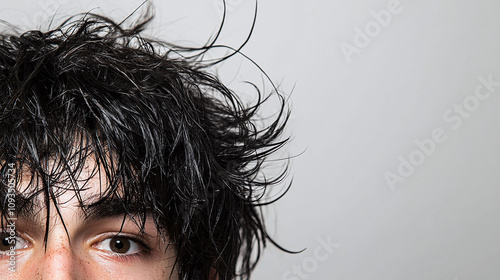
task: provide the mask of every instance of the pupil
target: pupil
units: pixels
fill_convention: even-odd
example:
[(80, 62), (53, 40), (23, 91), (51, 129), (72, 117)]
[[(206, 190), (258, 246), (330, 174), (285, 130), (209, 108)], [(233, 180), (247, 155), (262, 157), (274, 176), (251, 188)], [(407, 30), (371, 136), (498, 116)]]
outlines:
[(126, 238), (120, 237), (116, 237), (111, 240), (111, 245), (110, 243), (111, 250), (115, 252), (116, 253), (123, 254), (128, 252), (130, 248), (130, 241)]
[(115, 247), (118, 249), (122, 249), (124, 246), (123, 242), (119, 240), (116, 240), (115, 243)]

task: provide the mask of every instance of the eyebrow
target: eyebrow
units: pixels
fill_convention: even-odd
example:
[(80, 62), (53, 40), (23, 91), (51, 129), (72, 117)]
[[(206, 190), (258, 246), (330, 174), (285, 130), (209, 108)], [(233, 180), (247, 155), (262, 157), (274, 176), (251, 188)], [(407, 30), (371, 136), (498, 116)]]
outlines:
[[(93, 222), (104, 219), (122, 217), (135, 217), (141, 214), (145, 214), (141, 217), (145, 218), (153, 213), (146, 208), (140, 208), (138, 203), (130, 203), (125, 206), (122, 199), (118, 197), (110, 197), (102, 198), (97, 196), (84, 199), (91, 202), (79, 207), (78, 218), (83, 221), (84, 224)], [(41, 225), (47, 221), (41, 219), (38, 213), (46, 208), (45, 201), (44, 199), (39, 199), (40, 203), (35, 202), (35, 200), (32, 196), (27, 197), (21, 193), (16, 191), (15, 195), (16, 205), (21, 207), (16, 207), (15, 212), (15, 216), (21, 218), (35, 222)], [(7, 192), (0, 191), (0, 199), (6, 202), (8, 196)], [(8, 209), (5, 206), (4, 209), (0, 209), (0, 212)], [(33, 196), (38, 198), (40, 194)]]
[(152, 213), (145, 212), (146, 209), (139, 209), (138, 204), (136, 203), (130, 203), (125, 206), (123, 200), (117, 197), (107, 197), (109, 198), (100, 199), (90, 204), (86, 205), (82, 209), (83, 215), (82, 219), (86, 221), (93, 221), (107, 218), (111, 218), (123, 216), (134, 216), (140, 213), (145, 213), (147, 217), (147, 215)]

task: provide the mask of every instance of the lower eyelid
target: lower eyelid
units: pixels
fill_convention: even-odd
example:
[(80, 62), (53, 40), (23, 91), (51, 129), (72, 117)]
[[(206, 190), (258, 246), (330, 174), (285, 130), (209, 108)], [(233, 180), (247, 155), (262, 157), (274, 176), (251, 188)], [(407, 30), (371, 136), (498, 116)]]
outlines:
[(142, 259), (144, 258), (144, 254), (142, 253), (137, 253), (128, 255), (118, 254), (114, 254), (111, 256), (118, 258), (123, 259), (121, 260), (129, 261), (135, 259)]

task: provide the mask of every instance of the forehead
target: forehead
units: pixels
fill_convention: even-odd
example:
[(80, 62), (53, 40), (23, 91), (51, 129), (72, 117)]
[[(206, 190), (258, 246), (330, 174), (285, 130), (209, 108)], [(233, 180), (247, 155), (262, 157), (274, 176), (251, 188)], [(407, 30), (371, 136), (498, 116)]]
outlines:
[(119, 197), (123, 196), (123, 187), (118, 188), (110, 186), (107, 174), (109, 174), (104, 165), (97, 162), (93, 156), (89, 156), (80, 162), (69, 161), (64, 163), (55, 159), (44, 161), (38, 168), (34, 168), (26, 164), (19, 166), (15, 164), (4, 161), (1, 163), (4, 170), (3, 175), (3, 184), (0, 186), (2, 194), (15, 193), (15, 199), (18, 204), (18, 208), (24, 207), (31, 208), (30, 212), (40, 212), (32, 210), (43, 208), (47, 206), (47, 197), (50, 197), (51, 202), (59, 206), (73, 206), (84, 207), (94, 204), (103, 198), (112, 196)]
[[(43, 181), (43, 177), (27, 168), (19, 168), (19, 181), (16, 187), (15, 203), (17, 204), (15, 215), (43, 228), (46, 223), (52, 223), (60, 218), (65, 223), (79, 221), (86, 224), (99, 220), (116, 217), (133, 221), (140, 228), (144, 227), (143, 222), (153, 214), (139, 202), (133, 203), (124, 199), (125, 186), (113, 190), (109, 185), (102, 166), (92, 159), (87, 159), (82, 165), (78, 173), (67, 171), (60, 171), (57, 179), (47, 185)], [(7, 204), (4, 204), (2, 214), (6, 213)], [(55, 161), (47, 166), (55, 169)], [(157, 230), (163, 230), (162, 226)]]
[(10, 173), (14, 172), (16, 177), (16, 189), (21, 193), (27, 194), (45, 188), (56, 194), (61, 194), (67, 191), (78, 192), (86, 197), (95, 196), (95, 193), (104, 193), (109, 185), (109, 181), (106, 175), (109, 171), (103, 164), (96, 161), (94, 156), (90, 155), (80, 159), (72, 158), (68, 160), (59, 158), (55, 159), (48, 159), (40, 162), (39, 166), (35, 166), (24, 164), (11, 169)]

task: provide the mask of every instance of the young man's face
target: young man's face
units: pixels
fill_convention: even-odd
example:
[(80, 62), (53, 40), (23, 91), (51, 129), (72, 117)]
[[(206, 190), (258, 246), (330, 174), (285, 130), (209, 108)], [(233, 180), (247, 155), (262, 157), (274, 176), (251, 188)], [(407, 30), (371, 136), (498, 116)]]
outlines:
[[(91, 215), (85, 215), (79, 205), (75, 191), (67, 190), (57, 197), (60, 216), (52, 202), (50, 210), (48, 239), (45, 247), (44, 240), (45, 234), (46, 212), (43, 195), (38, 196), (34, 202), (36, 207), (34, 213), (25, 215), (19, 214), (15, 223), (15, 228), (18, 232), (17, 245), (15, 245), (15, 272), (11, 272), (12, 268), (9, 262), (11, 250), (8, 229), (4, 229), (0, 241), (0, 279), (128, 279), (177, 279), (176, 272), (171, 273), (175, 260), (175, 248), (160, 236), (151, 218), (146, 220), (144, 234), (140, 233), (139, 227), (128, 217), (124, 220), (124, 214), (116, 214), (119, 202), (113, 201), (89, 209)], [(86, 167), (80, 175), (78, 185), (82, 188), (79, 193), (86, 205), (100, 198), (100, 193), (106, 189), (106, 180), (93, 176), (84, 187), (83, 182), (94, 168), (95, 162), (89, 159)], [(21, 192), (28, 186), (24, 177), (19, 187)], [(61, 220), (62, 216), (66, 230)], [(107, 211), (111, 214), (103, 215)]]

